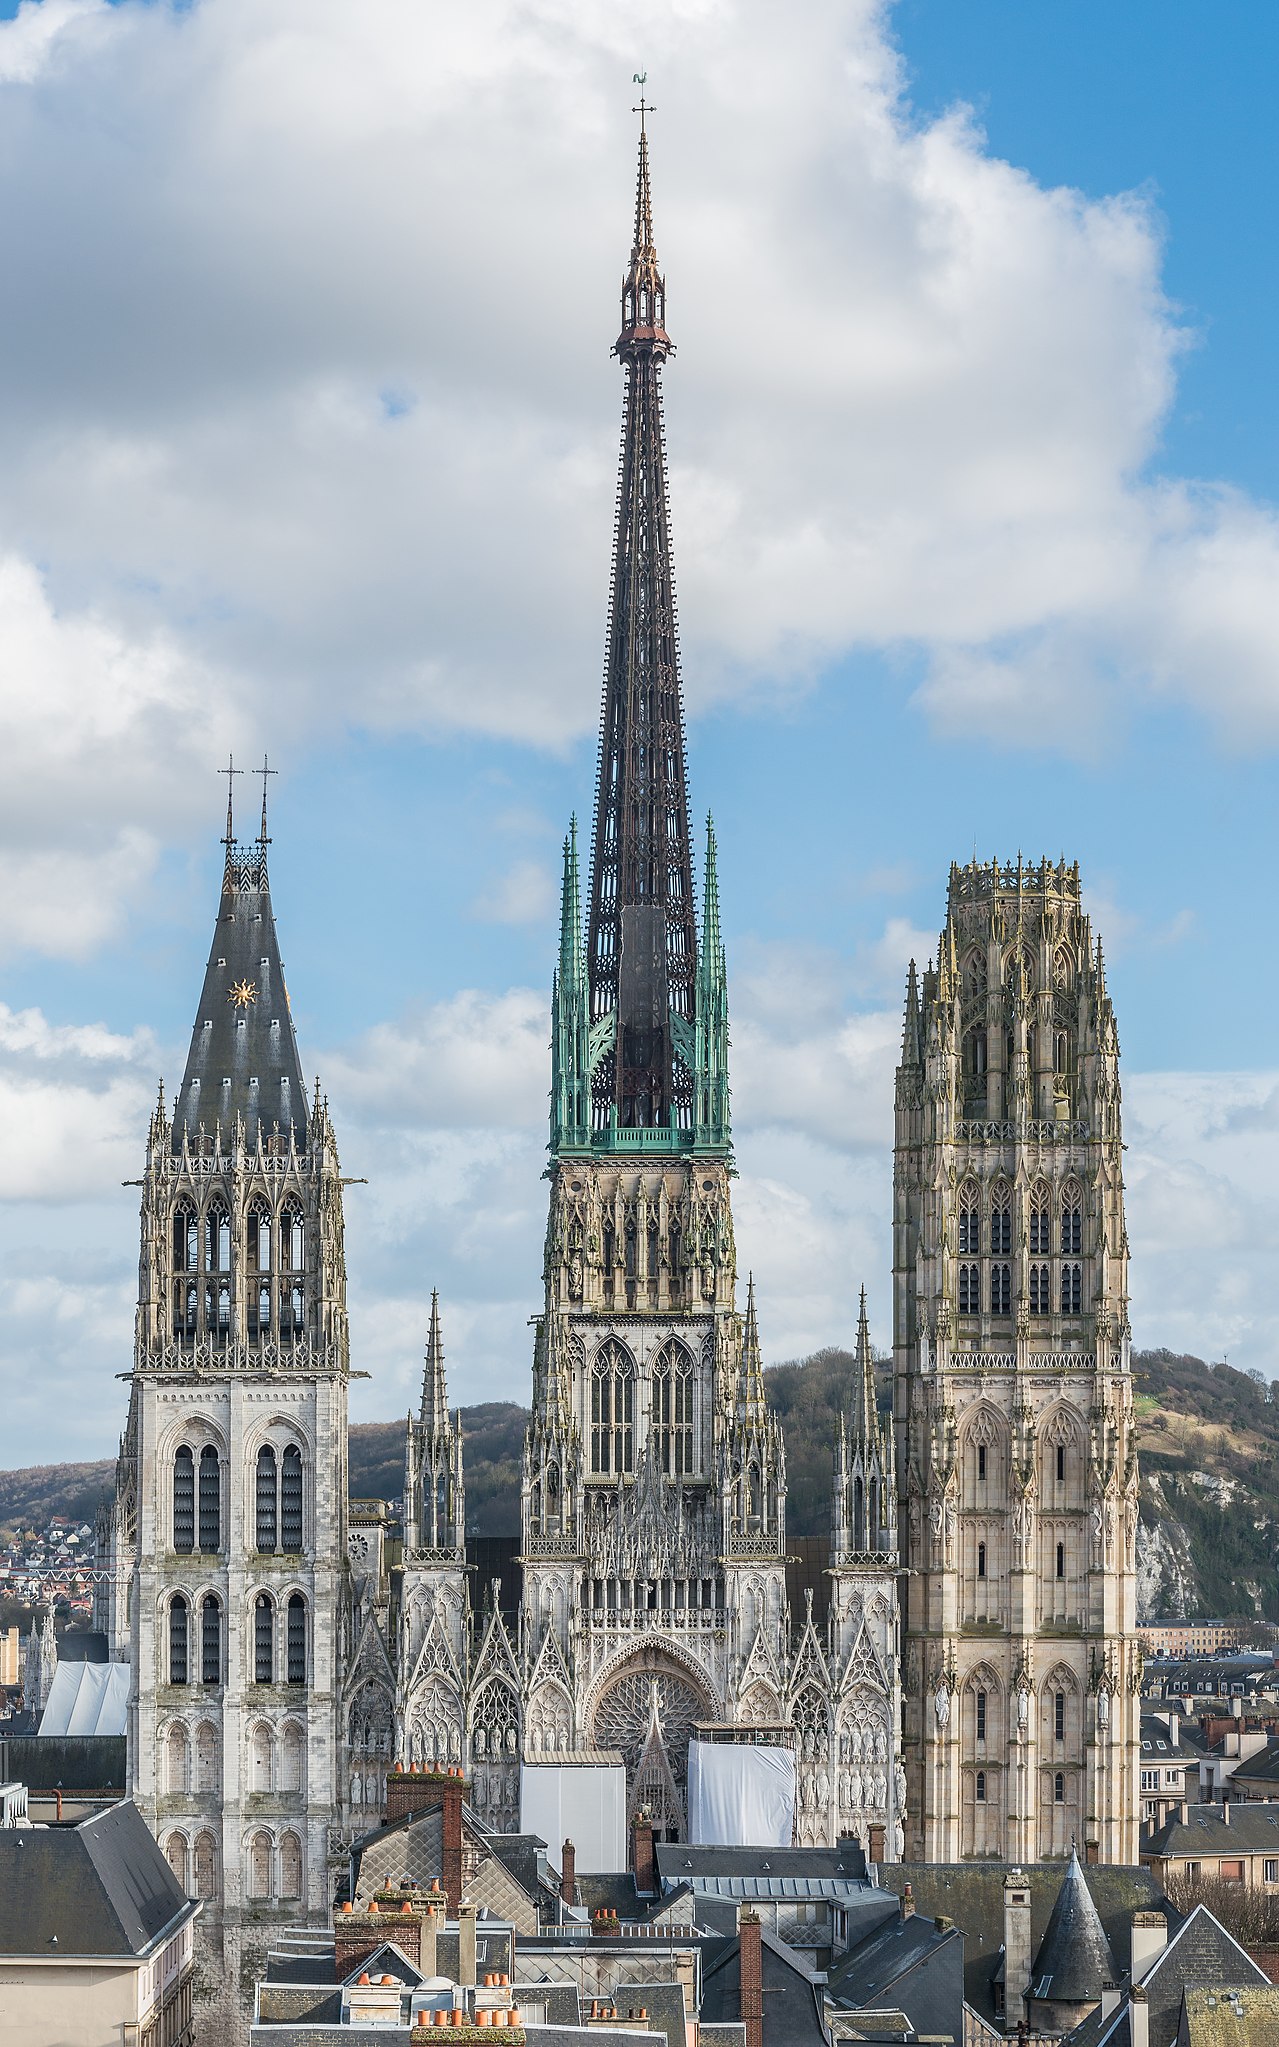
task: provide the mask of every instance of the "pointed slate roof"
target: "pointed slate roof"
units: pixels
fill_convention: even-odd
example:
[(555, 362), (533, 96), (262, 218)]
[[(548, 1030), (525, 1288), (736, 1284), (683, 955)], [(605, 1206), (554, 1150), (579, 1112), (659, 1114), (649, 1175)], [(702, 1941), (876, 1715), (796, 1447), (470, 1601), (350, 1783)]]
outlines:
[(1030, 1972), (1030, 1994), (1036, 2000), (1083, 2004), (1097, 1997), (1099, 1984), (1118, 1981), (1119, 1972), (1098, 1912), (1086, 1884), (1076, 1851), (1072, 1849), (1071, 1859)]
[(425, 1355), (420, 1419), (422, 1423), (438, 1434), (447, 1432), (449, 1425), (438, 1290), (433, 1289), (427, 1342)]
[(306, 1093), (277, 936), (268, 880), (264, 807), (262, 835), (248, 846), (236, 842), (228, 803), (226, 854), (217, 919), (186, 1066), (173, 1113), (173, 1146), (180, 1151), (184, 1135), (195, 1145), (202, 1129), (227, 1147), (240, 1117), (250, 1149), (276, 1134), (304, 1149), (307, 1130)]

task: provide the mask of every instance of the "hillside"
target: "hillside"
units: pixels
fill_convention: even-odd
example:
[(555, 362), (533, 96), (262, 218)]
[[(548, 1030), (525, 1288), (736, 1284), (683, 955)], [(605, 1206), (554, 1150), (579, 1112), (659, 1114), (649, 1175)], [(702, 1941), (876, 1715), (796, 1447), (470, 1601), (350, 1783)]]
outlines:
[[(1279, 1402), (1262, 1383), (1230, 1367), (1164, 1351), (1134, 1354), (1142, 1478), (1142, 1508), (1139, 1552), (1141, 1616), (1249, 1613), (1279, 1621)], [(827, 1534), (832, 1446), (837, 1413), (849, 1400), (853, 1360), (847, 1351), (833, 1348), (768, 1371), (768, 1389), (785, 1429), (788, 1466), (788, 1529), (796, 1537)], [(520, 1457), (527, 1411), (514, 1403), (489, 1403), (462, 1410), (466, 1447), (468, 1533), (507, 1536), (518, 1532)], [(0, 1474), (0, 1543), (9, 1543), (21, 1528), (45, 1528), (53, 1513), (91, 1523), (99, 1500), (112, 1483), (113, 1463), (56, 1464)], [(351, 1496), (399, 1501), (403, 1485), (404, 1422), (356, 1424), (350, 1430)], [(889, 1398), (886, 1367), (881, 1367), (880, 1402)]]

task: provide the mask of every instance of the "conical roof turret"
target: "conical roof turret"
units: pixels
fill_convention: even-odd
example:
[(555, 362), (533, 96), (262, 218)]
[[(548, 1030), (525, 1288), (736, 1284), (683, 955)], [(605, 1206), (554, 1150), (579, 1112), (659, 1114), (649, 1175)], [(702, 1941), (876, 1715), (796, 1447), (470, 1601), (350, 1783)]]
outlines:
[(180, 1152), (185, 1137), (195, 1148), (202, 1134), (230, 1150), (239, 1125), (250, 1150), (276, 1134), (304, 1150), (308, 1124), (307, 1098), (276, 929), (268, 878), (265, 800), (259, 837), (245, 846), (235, 840), (232, 802), (229, 794), (223, 880), (215, 928), (183, 1078), (173, 1107), (172, 1144)]
[(1099, 1914), (1088, 1888), (1076, 1849), (1072, 1846), (1070, 1861), (1031, 1970), (1035, 1999), (1055, 2003), (1090, 2003), (1096, 1998), (1099, 1984), (1119, 1981), (1119, 1972)]

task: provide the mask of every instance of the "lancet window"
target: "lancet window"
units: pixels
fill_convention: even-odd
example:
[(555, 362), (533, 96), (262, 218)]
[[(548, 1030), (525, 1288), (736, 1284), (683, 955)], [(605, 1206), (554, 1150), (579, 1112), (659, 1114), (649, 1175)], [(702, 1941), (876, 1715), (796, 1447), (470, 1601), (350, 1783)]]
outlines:
[(290, 1684), (303, 1685), (307, 1678), (307, 1610), (304, 1595), (295, 1592), (288, 1600), (286, 1645), (287, 1657), (287, 1680)]
[(206, 1594), (201, 1605), (201, 1682), (207, 1686), (218, 1686), (222, 1679), (222, 1618), (220, 1602), (214, 1594)]
[(977, 1188), (970, 1183), (961, 1190), (959, 1212), (959, 1234), (958, 1249), (960, 1254), (978, 1255), (981, 1249), (980, 1210)]
[(591, 1379), (592, 1471), (598, 1473), (630, 1473), (634, 1465), (634, 1428), (635, 1372), (633, 1360), (620, 1344), (610, 1340), (602, 1346), (593, 1364)]
[(964, 1263), (959, 1266), (959, 1282), (958, 1289), (960, 1314), (976, 1314), (980, 1312), (980, 1267), (974, 1263)]
[(219, 1455), (215, 1447), (207, 1444), (200, 1452), (198, 1501), (199, 1513), (199, 1547), (202, 1552), (215, 1553), (221, 1548), (221, 1476)]
[(178, 1593), (171, 1599), (169, 1609), (169, 1682), (174, 1685), (185, 1685), (189, 1681), (190, 1605), (185, 1595)]
[(274, 1606), (269, 1594), (261, 1593), (256, 1600), (254, 1610), (254, 1682), (267, 1685), (274, 1680)]
[(175, 1550), (180, 1553), (191, 1553), (195, 1546), (195, 1468), (193, 1450), (187, 1445), (181, 1445), (175, 1452), (173, 1474), (173, 1540)]
[(692, 1357), (683, 1345), (669, 1344), (659, 1354), (653, 1373), (653, 1420), (659, 1464), (668, 1476), (691, 1474), (695, 1468), (694, 1443), (694, 1366)]

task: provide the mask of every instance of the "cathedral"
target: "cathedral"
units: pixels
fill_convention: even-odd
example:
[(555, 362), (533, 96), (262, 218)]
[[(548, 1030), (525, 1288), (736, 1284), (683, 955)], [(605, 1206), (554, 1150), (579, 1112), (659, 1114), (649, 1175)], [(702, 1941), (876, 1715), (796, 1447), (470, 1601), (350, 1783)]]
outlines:
[(147, 1131), (134, 1369), (104, 1550), (100, 1621), (131, 1668), (130, 1788), (174, 1870), (230, 1944), (247, 1915), (323, 1918), (346, 1844), (379, 1824), (394, 1764), (462, 1768), (480, 1825), (519, 1829), (521, 1763), (611, 1750), (625, 1758), (628, 1806), (670, 1839), (686, 1838), (689, 1738), (783, 1742), (796, 1756), (795, 1840), (817, 1846), (855, 1835), (873, 1858), (1136, 1856), (1135, 1492), (1116, 1029), (1074, 868), (956, 869), (936, 963), (909, 980), (895, 1114), (893, 1410), (880, 1413), (864, 1296), (832, 1470), (827, 1564), (807, 1584), (788, 1548), (785, 1441), (767, 1397), (756, 1289), (738, 1275), (733, 1224), (727, 979), (712, 825), (694, 882), (660, 378), (671, 351), (642, 124), (634, 231), (616, 342), (624, 399), (596, 799), (585, 897), (575, 822), (564, 843), (560, 937), (553, 975), (548, 1213), (515, 1554), (488, 1580), (465, 1527), (465, 1441), (449, 1405), (439, 1300), (432, 1301), (419, 1412), (408, 1419), (401, 1519), (348, 1496), (343, 1177), (327, 1101), (303, 1079), (270, 895), (265, 794), (256, 839), (240, 841), (229, 801), (218, 916), (185, 1070), (171, 1109), (161, 1092)]

